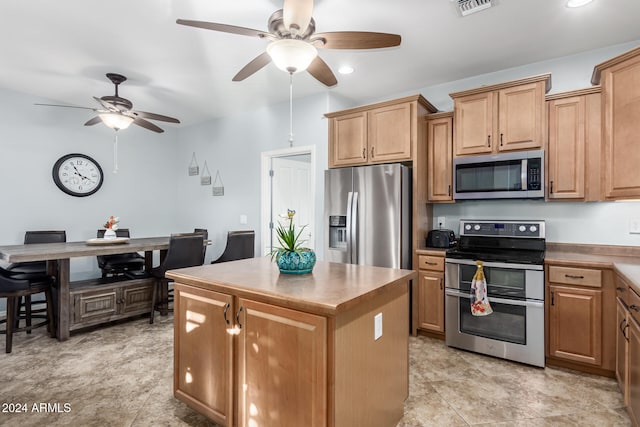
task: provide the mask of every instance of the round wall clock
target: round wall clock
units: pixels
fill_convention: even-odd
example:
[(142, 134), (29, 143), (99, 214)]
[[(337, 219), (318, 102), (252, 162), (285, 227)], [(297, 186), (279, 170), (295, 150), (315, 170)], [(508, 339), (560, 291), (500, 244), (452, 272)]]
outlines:
[(103, 182), (103, 172), (99, 164), (93, 159), (87, 155), (76, 153), (64, 155), (57, 160), (53, 167), (52, 174), (55, 184), (64, 192), (72, 196), (83, 197), (93, 194), (99, 190)]

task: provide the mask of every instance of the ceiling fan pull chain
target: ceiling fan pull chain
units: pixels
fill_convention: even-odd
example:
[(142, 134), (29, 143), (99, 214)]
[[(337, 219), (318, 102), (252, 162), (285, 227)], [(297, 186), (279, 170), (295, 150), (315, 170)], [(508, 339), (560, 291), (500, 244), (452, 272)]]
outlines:
[(289, 107), (290, 117), (290, 126), (289, 141), (290, 147), (293, 147), (293, 115), (292, 102), (293, 92), (292, 83), (293, 73), (289, 73), (290, 75), (290, 103)]
[(118, 173), (118, 138), (117, 129), (114, 135), (113, 155), (113, 159), (114, 165), (113, 173)]

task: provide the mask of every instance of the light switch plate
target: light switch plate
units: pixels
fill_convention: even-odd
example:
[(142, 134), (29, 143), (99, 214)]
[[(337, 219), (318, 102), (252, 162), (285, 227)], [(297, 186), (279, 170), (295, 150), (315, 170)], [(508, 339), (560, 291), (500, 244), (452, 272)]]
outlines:
[(640, 234), (640, 218), (633, 218), (629, 220), (628, 229), (629, 234)]
[(382, 335), (382, 313), (378, 313), (374, 318), (374, 340), (378, 340)]
[(247, 224), (247, 215), (242, 214), (241, 216), (240, 214), (240, 224)]

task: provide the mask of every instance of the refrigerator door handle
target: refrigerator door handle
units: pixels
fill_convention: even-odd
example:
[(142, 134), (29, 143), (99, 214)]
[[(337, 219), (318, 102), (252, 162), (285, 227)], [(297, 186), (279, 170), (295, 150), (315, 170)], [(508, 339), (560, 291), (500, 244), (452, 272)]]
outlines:
[(348, 264), (352, 262), (352, 225), (351, 225), (353, 221), (352, 214), (353, 192), (348, 192), (347, 202), (346, 221), (346, 242), (347, 260)]
[(358, 264), (358, 244), (357, 240), (358, 236), (358, 192), (353, 192), (351, 207), (351, 219), (352, 219), (350, 228), (351, 260), (351, 264)]

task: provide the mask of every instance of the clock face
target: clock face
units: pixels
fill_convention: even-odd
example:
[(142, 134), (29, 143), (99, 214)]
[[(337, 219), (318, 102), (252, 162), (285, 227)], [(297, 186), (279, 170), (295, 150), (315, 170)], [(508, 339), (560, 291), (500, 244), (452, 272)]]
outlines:
[(98, 191), (103, 183), (103, 173), (101, 168), (95, 160), (88, 156), (76, 153), (66, 155), (57, 160), (53, 167), (52, 173), (54, 182), (64, 192), (70, 195), (78, 197), (88, 196)]

